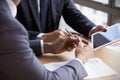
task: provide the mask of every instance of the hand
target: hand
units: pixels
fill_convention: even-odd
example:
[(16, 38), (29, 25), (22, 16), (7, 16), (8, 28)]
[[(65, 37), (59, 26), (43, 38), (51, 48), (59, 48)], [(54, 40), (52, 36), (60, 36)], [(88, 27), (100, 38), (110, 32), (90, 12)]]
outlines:
[(67, 36), (63, 36), (57, 39), (52, 42), (46, 42), (44, 43), (44, 47), (45, 53), (49, 53), (47, 52), (54, 53), (60, 53), (66, 51), (70, 51), (74, 49), (78, 44), (79, 43), (79, 39), (78, 36), (71, 36), (73, 37)]
[(68, 37), (61, 37), (52, 42), (44, 42), (44, 49), (45, 53), (60, 53), (66, 51), (65, 47), (64, 47), (67, 41), (68, 41)]
[(72, 36), (68, 35), (70, 34), (65, 31), (67, 30), (60, 29), (49, 33), (46, 33), (46, 34), (42, 36), (42, 38), (44, 42), (44, 52), (46, 53), (50, 52), (51, 53), (60, 53), (66, 51), (70, 51), (74, 49), (78, 44), (79, 43), (78, 36), (76, 35)]
[(95, 29), (93, 29), (91, 34), (101, 31), (103, 32), (107, 31), (107, 26), (98, 25)]
[(72, 35), (74, 36), (68, 36), (69, 38), (66, 43), (64, 47), (66, 50), (67, 51), (71, 51), (78, 46), (80, 39), (83, 39), (81, 37), (77, 35)]
[(65, 30), (61, 29), (57, 30), (56, 30), (52, 32), (46, 33), (42, 36), (42, 40), (45, 42), (52, 42), (56, 40), (61, 37), (63, 37), (67, 35), (67, 32)]
[(75, 53), (76, 58), (80, 58), (78, 59), (82, 60), (83, 63), (87, 62), (90, 57), (92, 57), (93, 53), (93, 51), (92, 46), (90, 42), (87, 44), (83, 43), (83, 41), (80, 41), (79, 44), (80, 45), (76, 48)]
[(52, 32), (46, 33), (42, 36), (42, 40), (44, 41), (44, 52), (47, 53), (58, 53), (59, 51), (59, 53), (65, 50), (62, 50), (63, 47), (66, 42), (66, 39), (64, 38), (67, 34), (64, 30), (60, 29), (58, 30), (56, 30)]

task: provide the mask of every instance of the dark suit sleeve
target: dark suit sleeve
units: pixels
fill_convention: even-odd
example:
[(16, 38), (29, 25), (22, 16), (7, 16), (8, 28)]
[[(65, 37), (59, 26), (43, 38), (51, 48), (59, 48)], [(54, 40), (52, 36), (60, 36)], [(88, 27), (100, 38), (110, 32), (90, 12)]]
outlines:
[(89, 32), (92, 28), (96, 26), (94, 23), (93, 23), (79, 11), (75, 5), (76, 4), (72, 1), (74, 0), (65, 0), (65, 4), (63, 12), (63, 16), (65, 20), (68, 24), (70, 26), (74, 29), (80, 33), (81, 33), (86, 36), (88, 36)]
[(42, 55), (41, 53), (41, 49), (40, 45), (41, 47), (40, 43), (41, 45), (40, 40), (36, 39), (37, 35), (41, 32), (37, 31), (36, 30), (37, 26), (34, 19), (32, 18), (34, 18), (31, 14), (30, 10), (27, 3), (27, 0), (24, 0), (20, 2), (22, 3), (18, 5), (20, 6), (16, 7), (18, 8), (17, 11), (18, 12), (16, 18), (18, 19), (16, 20), (20, 20), (18, 21), (22, 23), (23, 26), (24, 24), (24, 26), (28, 32), (29, 36), (30, 47), (31, 47), (36, 56), (41, 56)]
[(40, 39), (36, 39), (32, 40), (29, 40), (30, 46), (35, 54), (37, 56), (41, 56), (42, 54), (41, 48), (41, 44)]

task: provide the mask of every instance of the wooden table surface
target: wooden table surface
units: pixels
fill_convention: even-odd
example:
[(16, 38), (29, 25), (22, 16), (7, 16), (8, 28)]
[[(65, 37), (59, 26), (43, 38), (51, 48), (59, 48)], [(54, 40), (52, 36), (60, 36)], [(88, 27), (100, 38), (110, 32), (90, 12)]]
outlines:
[[(95, 51), (94, 57), (98, 57), (99, 58), (110, 67), (116, 71), (117, 71), (118, 74), (116, 75), (103, 77), (99, 78), (89, 79), (86, 80), (120, 80), (120, 52), (115, 51), (105, 47), (104, 47), (102, 48), (101, 48)], [(61, 54), (53, 54), (49, 53), (44, 55), (43, 56), (38, 58), (43, 64), (51, 62), (58, 62), (65, 61), (75, 58), (74, 53), (74, 51), (70, 52), (66, 52)]]

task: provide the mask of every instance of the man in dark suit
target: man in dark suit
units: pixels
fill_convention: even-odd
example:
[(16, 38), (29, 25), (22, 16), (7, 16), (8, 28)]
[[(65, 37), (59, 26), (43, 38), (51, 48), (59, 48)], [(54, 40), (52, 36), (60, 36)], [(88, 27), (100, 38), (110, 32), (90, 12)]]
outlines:
[[(28, 39), (28, 35), (26, 30), (21, 23), (20, 23), (12, 16), (15, 16), (14, 11), (16, 11), (16, 8), (15, 3), (16, 5), (18, 4), (20, 0), (1, 0), (0, 3), (0, 41), (0, 80), (82, 80), (87, 74), (82, 65), (79, 61), (81, 59), (82, 62), (86, 62), (88, 59), (88, 55), (89, 57), (92, 53), (91, 47), (90, 45), (86, 45), (86, 47), (84, 47), (82, 41), (80, 41), (81, 46), (80, 44), (76, 50), (76, 55), (77, 59), (71, 60), (71, 61), (60, 68), (52, 72), (47, 70), (38, 60), (32, 51), (29, 45)], [(65, 40), (64, 38), (63, 41)]]
[[(39, 0), (41, 1), (37, 0), (22, 0), (19, 6), (18, 7), (18, 11), (17, 18), (25, 27), (29, 33), (30, 40), (34, 40), (34, 42), (36, 42), (34, 46), (31, 46), (36, 54), (39, 54), (41, 50), (40, 50), (39, 46), (40, 43), (38, 37), (40, 37), (39, 34), (44, 33), (45, 33), (42, 37), (42, 38), (45, 43), (44, 37), (47, 36), (46, 39), (49, 39), (48, 35), (52, 33), (51, 32), (57, 29), (58, 29), (59, 24), (61, 16), (63, 16), (66, 23), (70, 26), (75, 30), (80, 33), (88, 37), (89, 36), (93, 33), (99, 31), (105, 31), (106, 29), (102, 26), (97, 26), (84, 16), (76, 7), (73, 1), (74, 0)], [(53, 40), (52, 38), (53, 41), (55, 37), (53, 36), (52, 36)], [(56, 33), (60, 33), (58, 32), (56, 31)], [(39, 5), (40, 4), (40, 7)], [(93, 28), (94, 27), (96, 28)]]

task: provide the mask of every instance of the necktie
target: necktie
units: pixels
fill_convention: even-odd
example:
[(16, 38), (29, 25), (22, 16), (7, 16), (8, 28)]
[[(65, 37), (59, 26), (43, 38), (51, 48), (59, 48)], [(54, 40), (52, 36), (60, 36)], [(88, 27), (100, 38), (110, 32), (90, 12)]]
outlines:
[(40, 0), (40, 16), (41, 26), (42, 32), (45, 32), (46, 28), (46, 24), (47, 12), (47, 0)]

